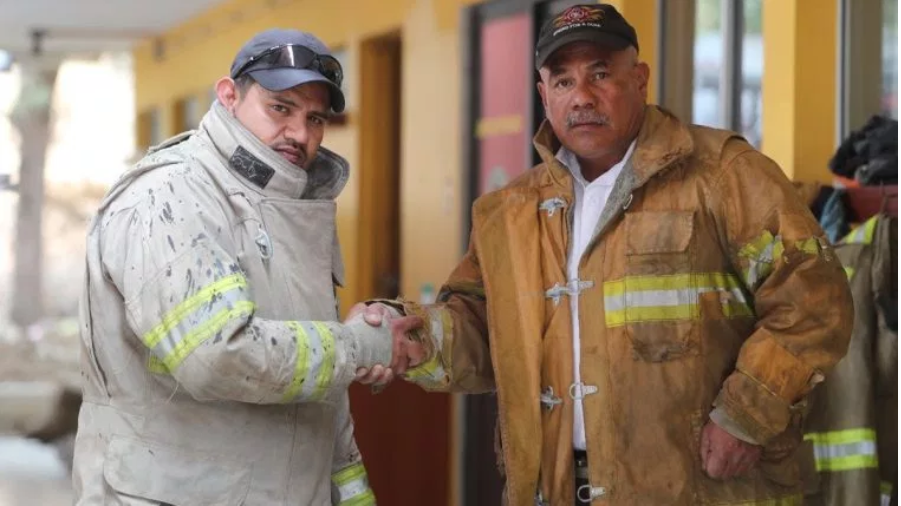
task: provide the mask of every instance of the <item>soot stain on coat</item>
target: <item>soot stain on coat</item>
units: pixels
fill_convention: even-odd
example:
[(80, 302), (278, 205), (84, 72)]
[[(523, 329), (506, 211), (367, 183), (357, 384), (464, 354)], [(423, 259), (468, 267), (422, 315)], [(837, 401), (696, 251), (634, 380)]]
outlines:
[(171, 224), (174, 223), (174, 219), (171, 206), (167, 201), (163, 207), (161, 215), (161, 219), (167, 223)]
[(203, 240), (207, 237), (204, 233), (201, 232), (191, 240), (191, 246), (192, 248), (196, 247), (199, 242)]
[(186, 290), (185, 294), (183, 298), (187, 299), (189, 295), (193, 294), (195, 291), (195, 283), (192, 270), (189, 268), (186, 272), (185, 278)]

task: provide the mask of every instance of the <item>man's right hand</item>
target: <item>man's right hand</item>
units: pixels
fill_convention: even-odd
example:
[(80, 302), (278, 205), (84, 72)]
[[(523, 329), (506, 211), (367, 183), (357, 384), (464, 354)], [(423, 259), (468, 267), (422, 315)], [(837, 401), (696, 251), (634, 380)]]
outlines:
[(409, 338), (408, 333), (423, 326), (423, 320), (416, 316), (399, 316), (394, 309), (380, 303), (375, 303), (368, 305), (359, 302), (349, 311), (348, 320), (362, 313), (365, 322), (375, 327), (381, 326), (383, 321), (387, 321), (391, 331), (393, 340), (392, 362), (386, 367), (379, 365), (375, 365), (370, 369), (359, 367), (356, 376), (356, 380), (364, 384), (384, 385), (393, 380), (394, 376), (403, 374), (409, 369), (417, 366), (427, 359), (425, 347), (421, 344)]

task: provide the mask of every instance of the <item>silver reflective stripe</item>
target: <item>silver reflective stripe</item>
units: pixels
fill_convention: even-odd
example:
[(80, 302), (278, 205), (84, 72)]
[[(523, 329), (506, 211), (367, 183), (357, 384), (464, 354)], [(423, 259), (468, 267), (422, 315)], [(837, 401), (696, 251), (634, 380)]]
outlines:
[(342, 503), (354, 498), (365, 493), (370, 490), (368, 478), (365, 474), (362, 478), (356, 479), (342, 485), (338, 486), (339, 498)]
[(614, 311), (626, 309), (628, 307), (643, 307), (676, 306), (697, 303), (698, 298), (698, 294), (697, 290), (691, 289), (680, 289), (678, 290), (658, 290), (636, 291), (628, 291), (620, 296), (612, 296), (605, 297), (605, 309), (609, 311)]
[(430, 320), (431, 328), (430, 328), (433, 340), (436, 346), (435, 353), (439, 353), (443, 348), (444, 338), (444, 324), (442, 316), (439, 309), (430, 309), (428, 311)]
[(325, 356), (325, 351), (323, 347), (322, 338), (316, 328), (309, 321), (297, 322), (307, 336), (308, 348), (307, 359), (309, 366), (307, 369), (301, 392), (301, 398), (306, 399), (310, 399), (315, 396), (317, 388), (317, 377), (324, 364)]
[(851, 443), (839, 444), (814, 444), (814, 452), (817, 460), (826, 459), (832, 459), (856, 456), (876, 456), (876, 445), (875, 441), (860, 441)]
[(747, 300), (742, 290), (738, 288), (712, 287), (701, 287), (699, 288), (692, 288), (668, 290), (627, 291), (620, 295), (604, 296), (605, 310), (610, 311), (624, 310), (628, 307), (663, 307), (687, 305), (694, 305), (698, 304), (700, 294), (713, 291), (728, 293), (736, 302), (747, 303)]
[[(199, 331), (205, 326), (210, 324), (212, 318), (221, 313), (232, 309), (240, 302), (247, 298), (242, 286), (228, 291), (217, 293), (212, 299), (196, 308), (193, 312), (185, 316), (168, 332), (164, 334), (152, 349), (153, 354), (163, 361), (174, 354), (179, 348), (185, 345), (185, 338), (190, 335)], [(210, 337), (221, 329), (221, 325), (219, 328), (212, 328), (206, 329), (211, 332)]]

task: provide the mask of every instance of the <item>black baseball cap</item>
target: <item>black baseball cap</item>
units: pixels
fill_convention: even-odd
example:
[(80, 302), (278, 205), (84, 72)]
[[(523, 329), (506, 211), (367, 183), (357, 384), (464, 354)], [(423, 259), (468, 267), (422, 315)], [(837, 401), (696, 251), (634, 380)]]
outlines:
[[(340, 65), (323, 42), (308, 32), (286, 29), (271, 29), (259, 33), (241, 47), (231, 66), (230, 74), (233, 79), (242, 74), (248, 74), (265, 89), (272, 91), (283, 91), (306, 83), (321, 82), (329, 86), (331, 106), (335, 112), (342, 112), (345, 107), (345, 99), (341, 86), (343, 75)], [(265, 58), (273, 53), (277, 53), (274, 58)]]
[(632, 46), (638, 49), (637, 32), (611, 4), (586, 4), (570, 7), (544, 24), (540, 31), (536, 48), (536, 69), (540, 69), (554, 52), (569, 43), (580, 41), (594, 42), (618, 50)]

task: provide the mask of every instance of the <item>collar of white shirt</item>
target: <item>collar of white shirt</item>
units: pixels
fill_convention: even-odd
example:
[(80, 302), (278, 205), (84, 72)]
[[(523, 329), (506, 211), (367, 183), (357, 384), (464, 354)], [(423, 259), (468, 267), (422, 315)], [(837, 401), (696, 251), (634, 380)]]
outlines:
[(581, 168), (576, 155), (566, 148), (561, 146), (555, 156), (571, 173), (574, 179), (583, 188), (591, 186), (612, 186), (618, 177), (626, 163), (632, 155), (637, 141), (633, 140), (630, 144), (623, 158), (603, 174), (591, 182), (586, 181), (582, 173)]

